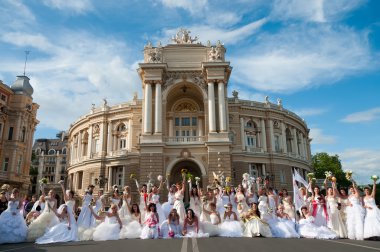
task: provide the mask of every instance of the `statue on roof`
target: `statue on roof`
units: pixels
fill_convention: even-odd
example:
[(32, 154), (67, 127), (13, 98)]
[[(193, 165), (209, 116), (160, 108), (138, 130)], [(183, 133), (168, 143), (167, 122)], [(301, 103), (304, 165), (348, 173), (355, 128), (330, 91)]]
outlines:
[(190, 35), (191, 31), (187, 30), (187, 29), (182, 28), (176, 33), (175, 37), (173, 36), (171, 40), (177, 44), (194, 44), (198, 39), (198, 37), (196, 35), (193, 39)]

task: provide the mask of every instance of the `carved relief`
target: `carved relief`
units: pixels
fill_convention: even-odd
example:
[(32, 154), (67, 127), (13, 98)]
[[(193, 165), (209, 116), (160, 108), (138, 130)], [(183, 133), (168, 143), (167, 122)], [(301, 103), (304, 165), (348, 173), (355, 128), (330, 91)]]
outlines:
[[(196, 35), (194, 38), (190, 36), (191, 31), (190, 31), (186, 29), (182, 28), (175, 34), (177, 35), (173, 36), (171, 40), (177, 44), (195, 44), (196, 41), (197, 43), (198, 38)], [(199, 42), (198, 43), (199, 45)]]
[(144, 53), (144, 62), (149, 63), (162, 63), (162, 49), (160, 48), (145, 48)]
[(176, 106), (176, 107), (174, 111), (177, 112), (195, 112), (197, 111), (197, 107), (195, 105), (188, 102), (183, 102)]
[(193, 71), (191, 72), (169, 72), (166, 74), (164, 84), (162, 88), (164, 90), (174, 84), (176, 80), (181, 79), (179, 80), (187, 81), (186, 80), (195, 84), (199, 86), (204, 90), (207, 91), (207, 86), (203, 75), (201, 71)]

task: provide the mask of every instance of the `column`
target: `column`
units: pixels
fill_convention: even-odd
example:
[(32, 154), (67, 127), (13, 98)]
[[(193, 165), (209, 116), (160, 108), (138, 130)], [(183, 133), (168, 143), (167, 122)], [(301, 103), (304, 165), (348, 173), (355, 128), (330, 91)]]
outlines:
[(77, 157), (78, 161), (79, 161), (81, 157), (82, 141), (82, 134), (81, 130), (78, 134), (78, 140), (77, 151), (76, 155), (77, 153)]
[(112, 191), (112, 168), (110, 165), (108, 168), (108, 191)]
[(132, 150), (133, 138), (133, 132), (132, 128), (133, 128), (132, 122), (133, 122), (131, 117), (128, 121), (128, 150), (130, 151)]
[(203, 130), (203, 120), (202, 118), (198, 118), (198, 136), (202, 136), (204, 135)]
[(89, 127), (88, 145), (87, 154), (88, 159), (89, 158), (91, 158), (92, 152), (92, 147), (93, 141), (92, 137), (93, 131), (93, 127), (91, 124)]
[(108, 124), (107, 137), (107, 151), (108, 155), (111, 155), (112, 149), (113, 151), (112, 144), (112, 134), (113, 124), (111, 120)]
[(168, 123), (169, 125), (168, 126), (169, 132), (168, 133), (169, 137), (173, 137), (173, 120), (174, 119), (170, 118)]
[(287, 149), (286, 136), (285, 125), (282, 121), (281, 123), (282, 137), (282, 144), (283, 152), (286, 153), (288, 152)]
[(262, 143), (262, 147), (264, 152), (267, 152), (266, 136), (266, 132), (265, 123), (264, 119), (259, 120), (261, 121), (261, 131)]
[(122, 173), (122, 188), (124, 188), (125, 184), (125, 176), (126, 168), (123, 164)]
[(265, 164), (262, 164), (262, 173), (264, 174), (261, 174), (265, 176), (266, 174), (266, 168)]
[(273, 120), (269, 120), (270, 135), (271, 147), (271, 151), (274, 152), (275, 152), (274, 136), (273, 124)]
[(242, 150), (244, 151), (246, 149), (245, 138), (245, 134), (244, 127), (245, 123), (244, 122), (244, 118), (241, 117), (240, 119), (241, 133), (241, 140)]
[(152, 132), (152, 116), (151, 112), (152, 104), (152, 89), (151, 84), (147, 83), (145, 83), (144, 96), (145, 105), (144, 108), (144, 114), (143, 112), (144, 118), (143, 133), (146, 134), (151, 134)]
[(162, 100), (161, 87), (161, 83), (156, 83), (155, 86), (155, 126), (154, 132), (157, 133), (161, 134), (162, 132)]
[(214, 88), (214, 84), (213, 82), (209, 82), (208, 85), (208, 104), (209, 128), (209, 132), (216, 132), (216, 126), (215, 109), (215, 99)]
[(218, 84), (218, 91), (219, 109), (219, 123), (220, 131), (222, 132), (226, 132), (226, 115), (225, 100), (224, 83), (223, 81), (219, 81)]
[(297, 144), (297, 139), (296, 128), (294, 128), (292, 129), (293, 133), (292, 131), (293, 139), (292, 143), (293, 153), (296, 154), (298, 153), (297, 149), (298, 151)]

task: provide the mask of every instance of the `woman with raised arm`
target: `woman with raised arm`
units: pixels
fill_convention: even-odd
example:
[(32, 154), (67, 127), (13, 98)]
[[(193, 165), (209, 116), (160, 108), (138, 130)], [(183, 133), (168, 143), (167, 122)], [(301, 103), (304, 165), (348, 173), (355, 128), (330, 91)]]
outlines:
[[(45, 244), (61, 242), (78, 241), (78, 235), (77, 224), (74, 216), (71, 207), (66, 204), (62, 204), (57, 211), (51, 208), (49, 204), (48, 206), (52, 212), (53, 211), (55, 215), (59, 218), (60, 222), (54, 226), (47, 230), (47, 232), (41, 237), (36, 240), (36, 244)], [(70, 202), (70, 200), (67, 201)]]
[(364, 190), (365, 195), (364, 198), (364, 207), (366, 211), (366, 215), (364, 221), (364, 239), (366, 239), (374, 237), (380, 237), (380, 211), (376, 204), (375, 200), (376, 190), (376, 179), (373, 179), (373, 184), (372, 193), (369, 187), (366, 187)]
[(57, 201), (55, 197), (55, 194), (53, 190), (50, 190), (48, 194), (49, 195), (45, 197), (45, 206), (43, 212), (29, 225), (28, 230), (28, 234), (27, 239), (29, 242), (33, 242), (38, 238), (44, 235), (45, 232), (47, 228), (50, 228), (59, 223), (59, 220), (55, 214), (53, 210), (57, 210)]
[(119, 215), (122, 220), (125, 221), (130, 219), (130, 211), (129, 207), (131, 204), (131, 198), (132, 200), (131, 194), (131, 190), (129, 186), (125, 186), (124, 189), (122, 197), (122, 205), (119, 210)]
[(349, 239), (362, 240), (364, 239), (364, 219), (365, 211), (361, 204), (360, 194), (358, 190), (355, 182), (353, 180), (351, 188), (349, 189), (351, 194), (348, 198), (348, 206), (346, 207), (347, 219), (347, 229), (348, 237)]
[(64, 198), (65, 205), (68, 207), (67, 211), (71, 212), (68, 214), (72, 214), (72, 216), (75, 216), (75, 209), (76, 209), (75, 205), (74, 192), (71, 190), (65, 190), (64, 183), (64, 181), (62, 180), (58, 182), (60, 184)]
[(177, 191), (175, 194), (175, 201), (173, 207), (174, 208), (176, 209), (178, 214), (180, 217), (180, 221), (182, 224), (186, 215), (186, 214), (183, 201), (186, 182), (186, 175), (184, 174), (182, 174), (182, 183), (179, 183), (179, 181), (176, 185)]
[(145, 184), (142, 185), (140, 189), (140, 185), (137, 179), (134, 179), (135, 181), (136, 186), (140, 193), (139, 207), (141, 214), (141, 218), (144, 219), (145, 219), (145, 215), (147, 211), (146, 207), (147, 205), (147, 200), (148, 196), (147, 185)]
[(211, 203), (209, 204), (210, 210), (207, 210), (203, 205), (203, 207), (202, 211), (209, 215), (210, 217), (210, 222), (203, 222), (204, 229), (205, 233), (208, 233), (210, 237), (211, 236), (219, 236), (220, 233), (219, 224), (221, 224), (221, 219), (220, 214), (217, 210), (216, 204), (215, 203)]
[(8, 201), (8, 206), (6, 210), (1, 213), (0, 218), (0, 244), (9, 243), (15, 243), (24, 242), (27, 236), (27, 227), (23, 217), (19, 210), (22, 204), (21, 200), (19, 197), (19, 190), (14, 187)]
[(81, 235), (86, 229), (90, 228), (93, 224), (92, 215), (90, 210), (88, 206), (90, 205), (93, 199), (93, 191), (94, 187), (93, 185), (89, 185), (86, 190), (82, 200), (82, 205), (80, 213), (77, 219), (78, 228), (79, 232), (79, 236), (81, 237)]
[(176, 190), (176, 185), (174, 184), (170, 186), (168, 182), (169, 181), (166, 181), (168, 193), (168, 201), (162, 204), (162, 206), (165, 216), (168, 216), (173, 207), (175, 199), (175, 195), (177, 188)]
[(122, 223), (120, 218), (118, 214), (118, 208), (115, 204), (111, 204), (110, 209), (110, 211), (106, 212), (104, 212), (105, 216), (106, 217), (102, 217), (93, 212), (93, 210), (91, 206), (88, 207), (95, 218), (99, 220), (103, 220), (104, 218), (104, 221), (95, 228), (93, 235), (93, 240), (96, 241), (117, 240), (119, 239), (120, 235), (120, 230), (123, 228)]
[(338, 208), (338, 200), (337, 196), (338, 192), (336, 188), (336, 183), (332, 181), (332, 187), (328, 187), (327, 190), (326, 201), (328, 213), (328, 217), (329, 215), (327, 226), (332, 230), (341, 238), (347, 238), (347, 230), (342, 218), (341, 213)]
[(349, 204), (348, 193), (347, 188), (340, 187), (342, 188), (339, 189), (339, 193), (337, 193), (338, 197), (338, 202), (340, 205), (340, 212), (343, 222), (346, 227), (346, 231), (347, 229), (347, 216), (346, 211), (347, 207)]
[(158, 188), (156, 185), (153, 185), (151, 191), (148, 196), (148, 202), (150, 203), (154, 203), (156, 206), (156, 210), (160, 220), (160, 223), (167, 219), (166, 218), (159, 200), (160, 199), (160, 195), (159, 194), (161, 189), (163, 185), (163, 181), (162, 176), (158, 176), (158, 179), (160, 183)]
[(122, 199), (119, 194), (119, 191), (117, 187), (116, 186), (113, 190), (113, 192), (110, 198), (110, 202), (115, 205), (117, 206), (118, 210), (120, 209), (122, 201)]
[(269, 207), (269, 200), (266, 192), (266, 188), (262, 187), (264, 188), (260, 189), (258, 193), (259, 197), (258, 202), (259, 202), (257, 206), (258, 210), (259, 210), (261, 219), (267, 222), (267, 221), (271, 220), (273, 216), (272, 215), (273, 209), (272, 211)]

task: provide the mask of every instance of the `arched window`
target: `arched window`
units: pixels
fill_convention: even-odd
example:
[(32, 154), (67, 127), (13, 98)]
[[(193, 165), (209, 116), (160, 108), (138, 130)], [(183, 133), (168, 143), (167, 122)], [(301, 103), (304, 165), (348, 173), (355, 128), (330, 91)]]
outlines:
[(117, 139), (117, 149), (120, 150), (127, 149), (127, 136), (128, 134), (126, 125), (124, 123), (120, 123), (117, 127), (116, 133)]
[(286, 141), (287, 149), (288, 153), (294, 152), (292, 150), (292, 144), (291, 142), (293, 138), (291, 132), (289, 128), (287, 128), (286, 131)]
[(257, 141), (257, 137), (258, 131), (256, 124), (252, 121), (251, 120), (246, 123), (245, 134), (246, 146), (249, 148), (254, 148), (258, 147)]
[(24, 142), (25, 141), (26, 131), (26, 127), (23, 127), (22, 130), (21, 141)]
[(40, 155), (41, 153), (41, 149), (39, 148), (37, 148), (35, 152), (36, 155)]
[(54, 155), (56, 153), (54, 149), (50, 149), (48, 152), (48, 155)]
[(67, 154), (67, 148), (66, 147), (62, 149), (62, 154), (65, 155)]

